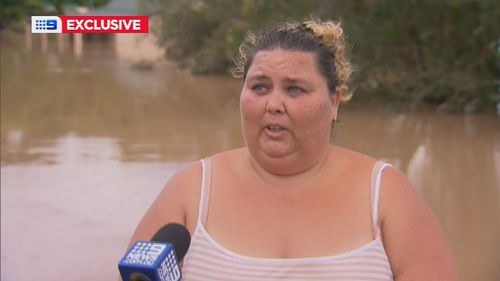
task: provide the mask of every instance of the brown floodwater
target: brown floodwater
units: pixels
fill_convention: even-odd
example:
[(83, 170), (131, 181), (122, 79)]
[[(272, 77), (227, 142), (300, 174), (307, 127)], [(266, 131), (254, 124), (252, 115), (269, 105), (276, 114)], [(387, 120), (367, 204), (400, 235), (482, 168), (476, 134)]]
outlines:
[[(68, 280), (116, 280), (117, 264), (138, 221), (168, 179), (183, 165), (220, 151), (243, 146), (239, 125), (238, 98), (241, 81), (226, 77), (196, 77), (167, 65), (150, 69), (147, 63), (134, 68), (130, 61), (119, 59), (112, 43), (95, 42), (85, 45), (83, 58), (76, 58), (67, 50), (58, 54), (51, 41), (45, 53), (35, 47), (29, 51), (24, 50), (22, 42), (18, 37), (2, 38), (1, 53), (1, 281)], [(341, 119), (335, 130), (332, 140), (336, 144), (360, 151), (392, 163), (405, 172), (434, 211), (444, 229), (454, 253), (462, 281), (500, 281), (500, 119), (493, 114), (455, 115), (432, 112), (393, 112), (361, 106), (355, 106), (343, 106)]]

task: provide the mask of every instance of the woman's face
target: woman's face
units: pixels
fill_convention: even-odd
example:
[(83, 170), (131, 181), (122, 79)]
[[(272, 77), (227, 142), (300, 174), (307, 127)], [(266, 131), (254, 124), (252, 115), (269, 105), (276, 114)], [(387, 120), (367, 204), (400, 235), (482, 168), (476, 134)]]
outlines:
[(248, 70), (245, 82), (241, 93), (240, 104), (242, 128), (245, 141), (249, 150), (255, 158), (267, 160), (288, 159), (311, 160), (323, 152), (328, 145), (332, 121), (336, 117), (339, 98), (339, 94), (329, 95), (326, 79), (319, 73), (316, 63), (315, 53), (279, 49), (259, 51), (254, 57), (251, 65)]

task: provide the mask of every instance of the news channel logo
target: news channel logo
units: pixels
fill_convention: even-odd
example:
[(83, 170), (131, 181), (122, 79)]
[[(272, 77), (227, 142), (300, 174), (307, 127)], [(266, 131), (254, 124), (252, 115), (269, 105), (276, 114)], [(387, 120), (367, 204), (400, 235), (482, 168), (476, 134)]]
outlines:
[(167, 257), (162, 263), (158, 271), (159, 276), (163, 279), (160, 280), (181, 280), (182, 275), (181, 274), (180, 269), (177, 263), (177, 259), (174, 253), (174, 251), (170, 251), (170, 252)]
[(62, 33), (62, 23), (61, 19), (57, 16), (32, 16), (31, 19), (31, 23), (32, 33)]
[(123, 261), (123, 263), (128, 264), (139, 264), (143, 265), (148, 266), (154, 265), (165, 249), (166, 245), (159, 243), (139, 241), (133, 247), (129, 252), (126, 257)]

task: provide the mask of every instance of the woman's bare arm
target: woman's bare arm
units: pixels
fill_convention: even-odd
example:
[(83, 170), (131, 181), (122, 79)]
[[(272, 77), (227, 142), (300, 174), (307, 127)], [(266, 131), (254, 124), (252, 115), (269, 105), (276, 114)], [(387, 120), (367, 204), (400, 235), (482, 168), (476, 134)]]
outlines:
[(380, 205), (380, 218), (384, 244), (387, 251), (394, 275), (396, 281), (454, 281), (458, 279), (453, 263), (452, 255), (440, 225), (430, 209), (407, 180), (406, 176), (396, 169), (391, 168), (384, 171), (383, 175)]
[(197, 200), (199, 196), (199, 187), (201, 184), (201, 167), (199, 162), (190, 164), (173, 176), (160, 193), (139, 223), (129, 243), (129, 248), (135, 241), (142, 240), (150, 240), (155, 233), (163, 226), (169, 223), (178, 223), (187, 227), (187, 213), (193, 213), (189, 211), (193, 206), (197, 206)]

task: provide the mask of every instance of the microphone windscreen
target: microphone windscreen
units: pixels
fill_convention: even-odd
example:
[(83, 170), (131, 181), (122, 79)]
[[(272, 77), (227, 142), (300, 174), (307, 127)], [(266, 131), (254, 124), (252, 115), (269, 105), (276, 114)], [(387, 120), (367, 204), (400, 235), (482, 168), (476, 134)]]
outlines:
[(191, 238), (189, 231), (183, 225), (175, 223), (170, 223), (160, 228), (152, 238), (151, 241), (165, 243), (171, 243), (174, 247), (175, 251), (178, 261), (181, 261), (187, 252), (190, 244)]

